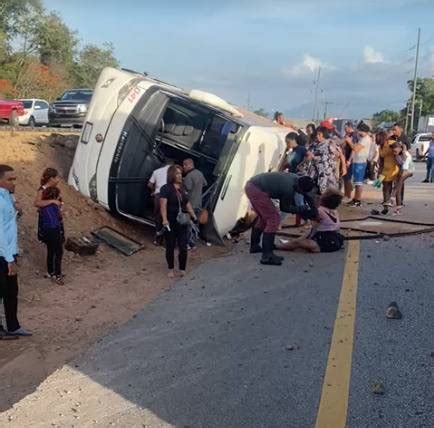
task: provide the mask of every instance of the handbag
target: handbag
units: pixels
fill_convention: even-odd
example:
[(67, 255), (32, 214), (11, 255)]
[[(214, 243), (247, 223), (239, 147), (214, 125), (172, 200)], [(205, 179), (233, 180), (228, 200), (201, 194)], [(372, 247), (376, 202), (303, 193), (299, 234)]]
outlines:
[(179, 205), (179, 210), (177, 215), (176, 220), (179, 225), (184, 226), (189, 225), (191, 221), (190, 219), (190, 215), (189, 214), (182, 211), (181, 202), (181, 198), (177, 192), (178, 203)]

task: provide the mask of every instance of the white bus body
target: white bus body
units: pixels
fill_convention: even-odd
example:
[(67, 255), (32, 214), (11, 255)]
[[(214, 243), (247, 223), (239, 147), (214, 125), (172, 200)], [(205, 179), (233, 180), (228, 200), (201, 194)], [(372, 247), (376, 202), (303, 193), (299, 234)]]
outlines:
[(180, 89), (137, 73), (107, 67), (101, 74), (96, 86), (69, 175), (69, 183), (79, 191), (111, 211), (134, 220), (153, 225), (152, 198), (146, 185), (153, 170), (163, 165), (167, 158), (180, 162), (187, 157), (194, 159), (197, 168), (203, 172), (209, 184), (205, 190), (203, 203), (210, 213), (210, 222), (205, 232), (217, 239), (225, 235), (247, 211), (248, 203), (244, 193), (244, 184), (255, 174), (276, 169), (285, 150), (284, 136), (290, 131), (251, 116), (244, 117), (233, 107), (213, 95), (191, 91), (192, 96)]

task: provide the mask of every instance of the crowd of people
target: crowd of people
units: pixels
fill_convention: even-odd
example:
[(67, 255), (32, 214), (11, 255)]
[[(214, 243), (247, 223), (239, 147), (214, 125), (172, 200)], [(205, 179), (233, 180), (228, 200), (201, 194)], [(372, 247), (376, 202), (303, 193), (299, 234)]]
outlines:
[[(350, 121), (345, 124), (343, 135), (339, 135), (331, 119), (322, 121), (317, 128), (313, 123), (307, 125), (306, 129), (288, 133), (286, 137), (287, 150), (279, 172), (261, 174), (249, 180), (244, 190), (258, 219), (252, 229), (250, 253), (262, 252), (261, 264), (280, 265), (283, 259), (272, 252), (276, 248), (274, 237), (279, 228), (282, 217), (281, 212), (296, 214), (296, 225), (300, 224), (301, 218), (307, 219), (311, 227), (307, 233), (295, 240), (276, 246), (282, 250), (293, 250), (299, 248), (312, 252), (332, 252), (342, 248), (344, 239), (340, 232), (340, 222), (337, 208), (343, 203), (350, 207), (359, 208), (364, 203), (364, 186), (371, 184), (376, 187), (382, 187), (383, 194), (381, 210), (373, 209), (371, 214), (388, 215), (393, 207), (393, 215), (400, 215), (404, 207), (405, 181), (414, 174), (414, 165), (410, 150), (411, 143), (400, 124), (396, 123), (390, 130), (373, 133), (368, 125), (362, 121), (355, 126)], [(427, 152), (427, 175), (424, 182), (432, 181), (434, 154), (434, 134)], [(282, 113), (276, 112), (273, 123), (286, 126)]]

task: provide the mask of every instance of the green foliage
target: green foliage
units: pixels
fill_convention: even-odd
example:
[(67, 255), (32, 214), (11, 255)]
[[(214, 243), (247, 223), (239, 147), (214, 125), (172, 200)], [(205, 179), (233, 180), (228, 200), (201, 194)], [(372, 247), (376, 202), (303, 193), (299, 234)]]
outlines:
[(80, 50), (78, 37), (76, 33), (69, 28), (58, 14), (52, 12), (48, 14), (43, 7), (41, 0), (0, 0), (0, 78), (8, 84), (12, 84), (12, 89), (20, 96), (38, 96), (42, 98), (52, 99), (59, 95), (64, 89), (74, 87), (86, 87), (93, 88), (101, 70), (106, 66), (118, 67), (119, 63), (113, 55), (113, 47), (109, 42), (102, 46), (86, 45)]
[(118, 67), (119, 63), (112, 53), (114, 49), (112, 43), (104, 43), (102, 47), (100, 47), (93, 45), (86, 45), (81, 51), (77, 62), (74, 68), (75, 81), (76, 81), (78, 87), (89, 88), (94, 86), (102, 69), (107, 66)]
[[(434, 114), (434, 79), (426, 78), (418, 78), (416, 85), (416, 110), (419, 111), (419, 106), (422, 102), (422, 116)], [(409, 88), (412, 93), (413, 90), (413, 79), (407, 82)], [(410, 97), (409, 101), (411, 104), (412, 97)]]
[(398, 112), (393, 111), (389, 110), (382, 110), (382, 111), (375, 113), (372, 118), (374, 125), (377, 126), (382, 122), (395, 122), (399, 120), (400, 118), (400, 113)]

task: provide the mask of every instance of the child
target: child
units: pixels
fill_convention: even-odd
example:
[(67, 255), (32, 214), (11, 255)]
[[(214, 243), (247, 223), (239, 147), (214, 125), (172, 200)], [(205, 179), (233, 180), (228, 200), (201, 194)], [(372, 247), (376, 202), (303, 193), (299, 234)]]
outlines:
[[(58, 285), (63, 285), (64, 283), (61, 268), (62, 264), (64, 235), (64, 230), (60, 206), (54, 203), (52, 203), (40, 209), (40, 221), (42, 236), (42, 241), (47, 245), (47, 277), (55, 280)], [(48, 187), (42, 191), (42, 200), (46, 201), (55, 200), (60, 201), (60, 190), (56, 187)]]
[(429, 146), (425, 154), (423, 155), (427, 157), (427, 171), (425, 180), (422, 182), (425, 183), (434, 182), (434, 132), (432, 132), (432, 138), (430, 142)]
[(394, 213), (396, 215), (400, 215), (403, 207), (402, 198), (402, 190), (405, 180), (413, 176), (415, 169), (411, 154), (410, 153), (405, 145), (398, 142), (392, 145), (391, 147), (395, 156), (396, 161), (400, 168), (399, 174), (394, 183), (394, 186), (392, 191), (391, 198), (396, 197), (396, 207)]
[(339, 213), (336, 211), (342, 202), (343, 195), (339, 190), (329, 188), (323, 194), (320, 199), (320, 205), (318, 208), (318, 218), (314, 223), (312, 229), (307, 236), (304, 236), (284, 244), (279, 245), (276, 249), (289, 251), (301, 248), (313, 253), (324, 252), (332, 252), (340, 250), (343, 246), (343, 237), (339, 232), (340, 228)]

